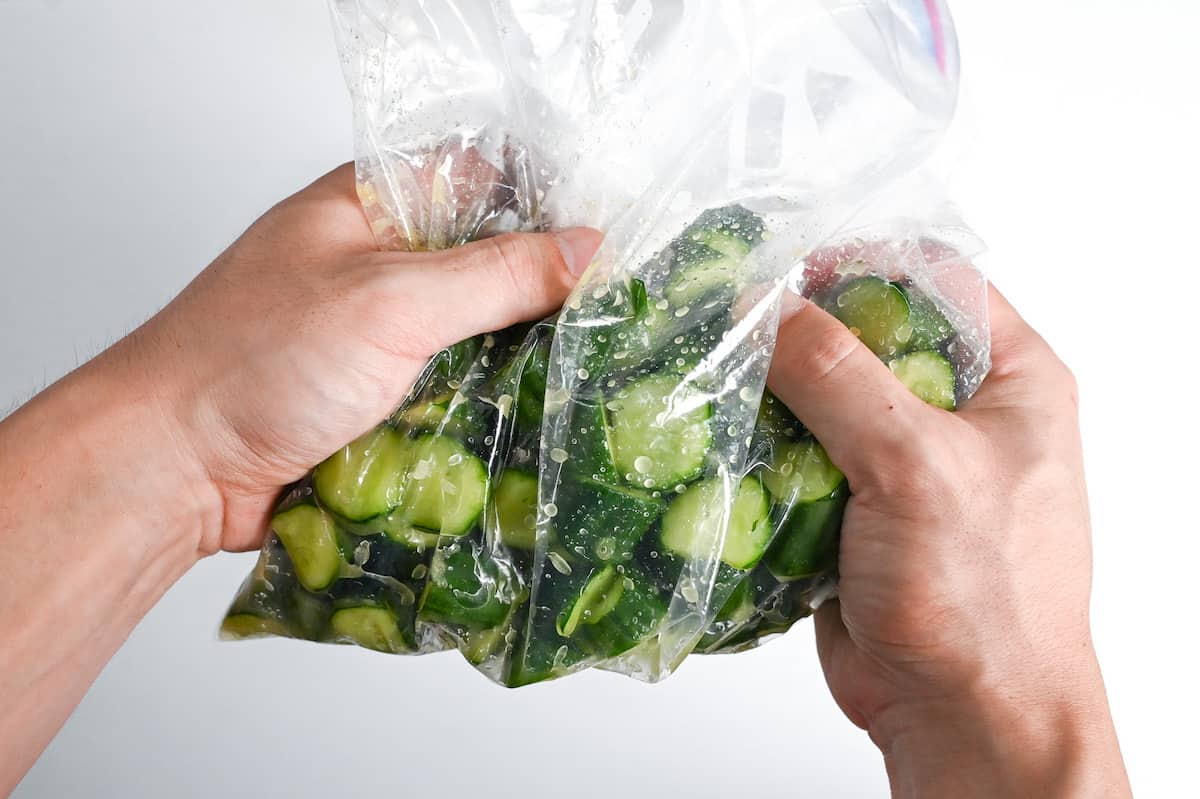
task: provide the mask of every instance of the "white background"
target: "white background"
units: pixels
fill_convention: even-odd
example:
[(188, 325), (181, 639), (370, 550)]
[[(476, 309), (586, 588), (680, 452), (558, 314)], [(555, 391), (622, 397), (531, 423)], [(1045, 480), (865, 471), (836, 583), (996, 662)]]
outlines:
[[(1095, 531), (1094, 630), (1129, 771), (1141, 797), (1196, 795), (1196, 618), (1198, 427), (1193, 360), (1200, 331), (1200, 265), (1195, 246), (1200, 184), (1199, 7), (1189, 0), (1014, 0), (1002, 4), (961, 0), (956, 5), (968, 97), (956, 133), (954, 195), (992, 249), (987, 265), (997, 283), (1059, 350), (1079, 376)], [(277, 641), (219, 645), (214, 625), (253, 556), (214, 557), (190, 572), (135, 632), (18, 791), (16, 797), (401, 796), (642, 796), (881, 796), (887, 791), (881, 761), (865, 736), (842, 718), (824, 689), (808, 625), (756, 652), (732, 658), (692, 659), (671, 680), (653, 687), (599, 672), (513, 693), (491, 686), (454, 655), (398, 660), (351, 649)], [(0, 407), (20, 402), (154, 312), (270, 204), (351, 155), (350, 116), (322, 0), (168, 1), (0, 0)]]

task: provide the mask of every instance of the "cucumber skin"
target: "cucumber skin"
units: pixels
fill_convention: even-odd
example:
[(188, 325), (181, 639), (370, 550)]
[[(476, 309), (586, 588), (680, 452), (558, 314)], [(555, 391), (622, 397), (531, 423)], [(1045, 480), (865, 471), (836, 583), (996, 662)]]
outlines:
[(606, 659), (618, 656), (655, 637), (669, 607), (669, 596), (658, 589), (650, 578), (637, 570), (627, 569), (625, 573), (617, 577), (624, 582), (620, 598), (612, 609), (597, 622), (582, 626), (583, 647), (596, 657)]
[(788, 509), (781, 528), (763, 559), (771, 572), (781, 581), (789, 581), (811, 576), (836, 567), (838, 552), (838, 540), (844, 511), (849, 495), (845, 482), (826, 498), (796, 505)]
[[(667, 505), (663, 500), (654, 498), (649, 492), (611, 487), (598, 482), (565, 480), (559, 486), (556, 498), (558, 513), (555, 519), (555, 528), (558, 539), (571, 554), (595, 563), (619, 563), (631, 559), (637, 544), (661, 515)], [(611, 540), (611, 546), (601, 547), (606, 538)]]
[(476, 541), (457, 542), (435, 554), (418, 612), (420, 621), (443, 624), (453, 628), (489, 628), (502, 623), (515, 603), (517, 590), (510, 595), (505, 594), (514, 588), (513, 582), (516, 577), (508, 566), (484, 554), (482, 546)]

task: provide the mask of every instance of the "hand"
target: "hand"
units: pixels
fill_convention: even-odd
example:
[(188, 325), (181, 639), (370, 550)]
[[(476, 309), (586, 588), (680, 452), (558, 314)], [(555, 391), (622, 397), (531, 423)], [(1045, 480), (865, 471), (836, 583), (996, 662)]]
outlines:
[(170, 304), (143, 327), (0, 422), (0, 618), (0, 797), (7, 794), (66, 718), (102, 666), (168, 587), (204, 554), (259, 546), (278, 490), (387, 416), (401, 400), (429, 356), (462, 338), (545, 315), (560, 306), (597, 245), (600, 234), (583, 228), (555, 234), (504, 235), (444, 252), (410, 253), (379, 252), (356, 196), (353, 168), (342, 167), (270, 211)]
[(823, 605), (816, 617), (817, 646), (830, 690), (850, 720), (868, 731), (885, 756), (894, 792), (903, 796), (1126, 796), (1128, 789), (1091, 640), (1088, 613), (1091, 573), (1089, 520), (1073, 377), (1043, 341), (994, 290), (990, 297), (994, 367), (978, 393), (955, 414), (929, 407), (911, 395), (880, 361), (841, 324), (810, 302), (781, 326), (769, 381), (772, 389), (814, 433), (847, 476), (852, 494), (844, 519), (840, 556), (840, 600)]
[(598, 232), (578, 228), (555, 234), (504, 235), (445, 252), (403, 253), (378, 251), (356, 195), (353, 166), (345, 165), (270, 211), (136, 336), (151, 369), (169, 361), (175, 365), (162, 384), (163, 404), (178, 421), (179, 435), (214, 486), (224, 508), (203, 533), (202, 553), (258, 547), (279, 489), (384, 418), (398, 405), (427, 360), (438, 350), (464, 338), (548, 314), (559, 307), (600, 241)]

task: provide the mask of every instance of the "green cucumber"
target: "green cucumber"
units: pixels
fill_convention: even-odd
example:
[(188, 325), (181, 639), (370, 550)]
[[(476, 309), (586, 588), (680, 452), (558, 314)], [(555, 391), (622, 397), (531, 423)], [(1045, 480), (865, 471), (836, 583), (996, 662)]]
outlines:
[(827, 497), (797, 504), (789, 510), (783, 525), (767, 553), (764, 561), (774, 576), (781, 581), (787, 582), (814, 575), (837, 566), (838, 537), (849, 492), (843, 482)]
[(649, 576), (627, 566), (624, 571), (616, 570), (614, 581), (605, 598), (605, 604), (581, 632), (584, 648), (603, 659), (613, 658), (656, 637), (669, 607), (669, 594), (658, 590)]
[(488, 488), (488, 476), (485, 464), (456, 439), (438, 435), (425, 435), (410, 443), (402, 495), (403, 502), (396, 512), (405, 521), (416, 527), (440, 533), (445, 536), (459, 536), (469, 531), (481, 516)]
[(810, 437), (796, 442), (780, 442), (775, 445), (774, 456), (770, 465), (759, 472), (762, 481), (777, 502), (787, 505), (810, 502), (827, 497), (845, 481), (841, 471), (831, 463), (823, 447)]
[(710, 301), (721, 296), (727, 304), (735, 296), (743, 278), (744, 255), (732, 256), (695, 241), (686, 241), (676, 245), (674, 269), (664, 285), (663, 294), (674, 309), (682, 310), (687, 314), (703, 299)]
[(892, 360), (888, 364), (892, 372), (914, 394), (928, 404), (947, 410), (954, 410), (956, 406), (954, 370), (950, 362), (938, 352), (923, 350), (906, 354)]
[(413, 650), (413, 643), (404, 633), (396, 613), (392, 608), (380, 605), (366, 605), (345, 607), (335, 610), (330, 620), (331, 631), (335, 641), (346, 642), (378, 651), (389, 653), (409, 652)]
[(710, 555), (709, 542), (718, 540), (721, 525), (727, 523), (721, 554), (722, 562), (735, 569), (743, 570), (751, 568), (760, 560), (770, 542), (772, 530), (769, 520), (769, 501), (767, 492), (758, 477), (748, 476), (741, 480), (726, 515), (726, 498), (724, 482), (718, 477), (690, 486), (672, 502), (663, 517), (661, 539), (663, 547), (676, 556), (685, 559), (705, 559)]
[(386, 513), (399, 504), (401, 499), (402, 477), (410, 462), (410, 446), (404, 436), (388, 425), (382, 425), (353, 442), (317, 466), (313, 473), (313, 482), (318, 498), (323, 506), (349, 520), (360, 521)]
[(222, 622), (220, 631), (223, 638), (234, 639), (242, 639), (271, 636), (292, 637), (291, 631), (285, 623), (271, 616), (263, 616), (247, 612), (228, 614)]
[(311, 591), (320, 591), (328, 587), (339, 575), (344, 559), (339, 544), (337, 527), (331, 516), (313, 505), (301, 504), (279, 513), (272, 518), (271, 526), (285, 548), (294, 566), (296, 577), (305, 588)]
[(908, 298), (898, 286), (880, 278), (868, 276), (854, 279), (838, 292), (832, 306), (827, 309), (853, 332), (868, 347), (878, 356), (889, 357), (907, 351), (910, 347), (913, 331)]
[(942, 313), (934, 301), (911, 286), (905, 286), (903, 290), (910, 307), (910, 322), (912, 329), (912, 335), (908, 343), (909, 350), (937, 350), (955, 335), (955, 329)]
[(589, 561), (601, 563), (620, 562), (630, 559), (637, 544), (662, 513), (666, 503), (645, 490), (609, 485), (589, 480), (564, 479), (559, 485), (555, 499), (556, 514), (554, 521), (557, 538), (570, 553)]
[(538, 478), (535, 473), (509, 467), (501, 474), (491, 500), (491, 511), (489, 515), (489, 532), (493, 541), (497, 541), (510, 548), (532, 552), (536, 544), (537, 507), (538, 495)]
[(429, 568), (428, 578), (418, 611), (420, 620), (445, 624), (457, 628), (489, 628), (499, 624), (507, 617), (519, 588), (509, 566), (494, 559), (473, 541), (458, 541), (436, 552)]
[(711, 405), (672, 375), (652, 375), (634, 382), (618, 392), (606, 405), (611, 411), (609, 437), (612, 447), (613, 462), (620, 474), (636, 486), (653, 489), (669, 489), (697, 478), (703, 472), (713, 437), (710, 425)]
[(570, 594), (560, 610), (556, 620), (556, 629), (559, 635), (565, 638), (573, 636), (581, 624), (595, 624), (611, 611), (620, 599), (625, 586), (622, 576), (613, 565), (592, 570), (579, 584), (578, 589)]

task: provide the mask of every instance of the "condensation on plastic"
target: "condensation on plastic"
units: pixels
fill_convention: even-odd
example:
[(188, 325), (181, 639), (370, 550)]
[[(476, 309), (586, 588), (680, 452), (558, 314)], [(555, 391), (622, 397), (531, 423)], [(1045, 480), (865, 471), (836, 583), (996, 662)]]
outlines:
[[(657, 634), (616, 658), (581, 657), (567, 664), (557, 652), (555, 676), (593, 665), (653, 681), (668, 675), (699, 643), (730, 593), (716, 573), (737, 481), (756, 466), (751, 446), (784, 292), (808, 293), (854, 273), (905, 280), (936, 303), (958, 333), (952, 347), (960, 399), (974, 393), (989, 367), (985, 283), (969, 260), (983, 248), (932, 188), (913, 177), (938, 142), (952, 116), (957, 94), (957, 56), (948, 11), (941, 0), (494, 0), (487, 2), (399, 0), (331, 0), (344, 70), (354, 101), (359, 194), (381, 248), (414, 250), (446, 248), (502, 232), (590, 225), (607, 233), (593, 263), (561, 313), (518, 340), (491, 341), (456, 369), (450, 408), (480, 399), (503, 359), (516, 360), (552, 340), (540, 441), (516, 442), (499, 427), (485, 441), (489, 479), (513, 461), (533, 462), (539, 476), (537, 534), (532, 563), (521, 567), (491, 535), (483, 537), (490, 559), (506, 567), (513, 583), (529, 594), (522, 635), (537, 627), (542, 581), (564, 566), (551, 548), (564, 472), (581, 451), (573, 416), (596, 377), (583, 369), (598, 329), (625, 321), (633, 310), (613, 300), (599, 319), (593, 298), (618, 297), (637, 278), (653, 294), (663, 287), (656, 265), (676, 237), (706, 210), (738, 204), (760, 216), (768, 233), (750, 255), (728, 333), (708, 348), (680, 379), (679, 397), (712, 404), (714, 439), (705, 470), (721, 482), (724, 523), (707, 527), (700, 553), (684, 563)], [(417, 651), (472, 647), (459, 630), (417, 621)], [(779, 632), (837, 590), (830, 570), (811, 578)], [(284, 554), (273, 535), (241, 599), (276, 590), (264, 576)], [(472, 661), (495, 681), (510, 681), (513, 651)], [(521, 386), (512, 384), (512, 394), (484, 398), (493, 405), (511, 403)], [(313, 494), (308, 480), (286, 500), (293, 503)], [(429, 383), (425, 378), (404, 407), (412, 407)]]

